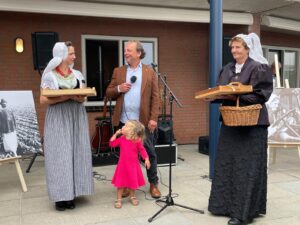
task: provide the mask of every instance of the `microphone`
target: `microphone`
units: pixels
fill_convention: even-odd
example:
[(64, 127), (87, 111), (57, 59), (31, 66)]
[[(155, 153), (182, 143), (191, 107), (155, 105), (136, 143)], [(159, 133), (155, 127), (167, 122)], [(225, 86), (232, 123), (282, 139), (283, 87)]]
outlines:
[(158, 65), (154, 63), (151, 63), (152, 68), (155, 70), (155, 69)]
[(130, 81), (132, 84), (136, 82), (137, 78), (134, 74), (130, 79)]

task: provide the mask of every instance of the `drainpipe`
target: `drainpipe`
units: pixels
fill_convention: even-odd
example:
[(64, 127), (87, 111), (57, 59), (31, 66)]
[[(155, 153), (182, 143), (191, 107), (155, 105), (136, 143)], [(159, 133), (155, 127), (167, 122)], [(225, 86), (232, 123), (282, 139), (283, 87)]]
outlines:
[[(222, 67), (222, 49), (223, 27), (223, 19), (222, 14), (223, 4), (223, 0), (209, 0), (210, 8), (210, 28), (209, 51), (209, 87), (215, 87), (218, 76), (220, 71)], [(210, 103), (209, 110), (209, 168), (209, 178), (213, 180), (214, 174), (215, 161), (217, 153), (217, 146), (220, 126), (219, 117), (219, 104), (215, 103)]]

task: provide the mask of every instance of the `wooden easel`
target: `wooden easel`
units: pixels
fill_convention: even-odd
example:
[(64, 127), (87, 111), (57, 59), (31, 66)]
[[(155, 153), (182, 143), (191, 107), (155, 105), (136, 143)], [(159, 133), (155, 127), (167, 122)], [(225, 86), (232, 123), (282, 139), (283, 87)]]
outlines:
[(2, 163), (7, 163), (14, 162), (16, 167), (17, 172), (20, 180), (23, 192), (27, 192), (27, 188), (24, 178), (19, 162), (19, 158), (21, 158), (21, 156), (16, 156), (18, 157), (13, 157), (4, 159), (0, 159), (0, 165), (4, 164)]
[[(284, 149), (293, 147), (297, 147), (298, 148), (299, 160), (300, 158), (300, 143), (290, 143), (286, 142), (282, 143), (270, 143), (269, 141), (268, 145), (267, 154), (268, 154), (267, 163), (267, 168), (269, 168), (270, 160), (270, 152), (271, 148), (273, 148), (272, 163), (273, 165), (276, 161), (276, 159), (277, 149), (275, 148), (284, 148)], [(280, 75), (279, 70), (279, 66), (278, 57), (276, 53), (274, 56), (275, 68), (276, 74), (276, 78), (277, 88), (283, 88), (281, 85)], [(286, 88), (290, 88), (288, 79), (285, 79), (285, 86)]]
[[(268, 166), (269, 168), (270, 148), (285, 148), (283, 149), (289, 148), (293, 148), (297, 147), (298, 151), (298, 155), (300, 160), (300, 143), (269, 143), (268, 146)], [(277, 149), (273, 149), (272, 162), (273, 165), (276, 161), (276, 159)]]
[[(270, 159), (270, 149), (273, 148), (272, 164), (274, 164), (276, 161), (277, 148), (284, 148), (284, 149), (293, 147), (297, 147), (298, 148), (299, 160), (300, 158), (300, 143), (268, 143), (268, 158), (267, 165), (269, 169)], [(279, 70), (279, 66), (278, 57), (276, 53), (274, 56), (275, 68), (276, 74), (276, 78), (277, 88), (282, 88), (281, 85), (280, 75)], [(290, 88), (288, 79), (285, 79), (285, 86), (286, 88)]]

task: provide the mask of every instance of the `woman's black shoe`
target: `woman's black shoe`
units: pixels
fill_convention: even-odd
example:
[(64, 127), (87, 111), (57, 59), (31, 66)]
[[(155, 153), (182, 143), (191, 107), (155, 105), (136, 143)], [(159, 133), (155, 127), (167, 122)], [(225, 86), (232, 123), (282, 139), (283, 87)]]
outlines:
[(55, 202), (55, 207), (57, 211), (64, 211), (66, 208), (65, 202), (63, 201), (58, 201), (60, 202)]
[(236, 218), (232, 218), (228, 221), (228, 225), (246, 225), (252, 223), (253, 219), (248, 219), (247, 221), (243, 221)]
[(236, 218), (232, 218), (228, 221), (228, 225), (244, 225), (243, 221), (240, 220)]
[(73, 201), (73, 200), (69, 201), (65, 201), (65, 207), (68, 209), (74, 209), (76, 207), (74, 202)]

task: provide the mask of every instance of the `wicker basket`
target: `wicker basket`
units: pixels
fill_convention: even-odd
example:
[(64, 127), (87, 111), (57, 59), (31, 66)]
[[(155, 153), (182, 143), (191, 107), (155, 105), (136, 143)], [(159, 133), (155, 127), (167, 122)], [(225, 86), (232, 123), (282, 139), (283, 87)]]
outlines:
[(259, 116), (260, 110), (263, 107), (259, 104), (251, 105), (247, 106), (239, 107), (239, 96), (237, 99), (237, 105), (235, 106), (220, 106), (220, 111), (223, 119), (223, 123), (227, 126), (250, 126), (257, 125), (258, 120)]

